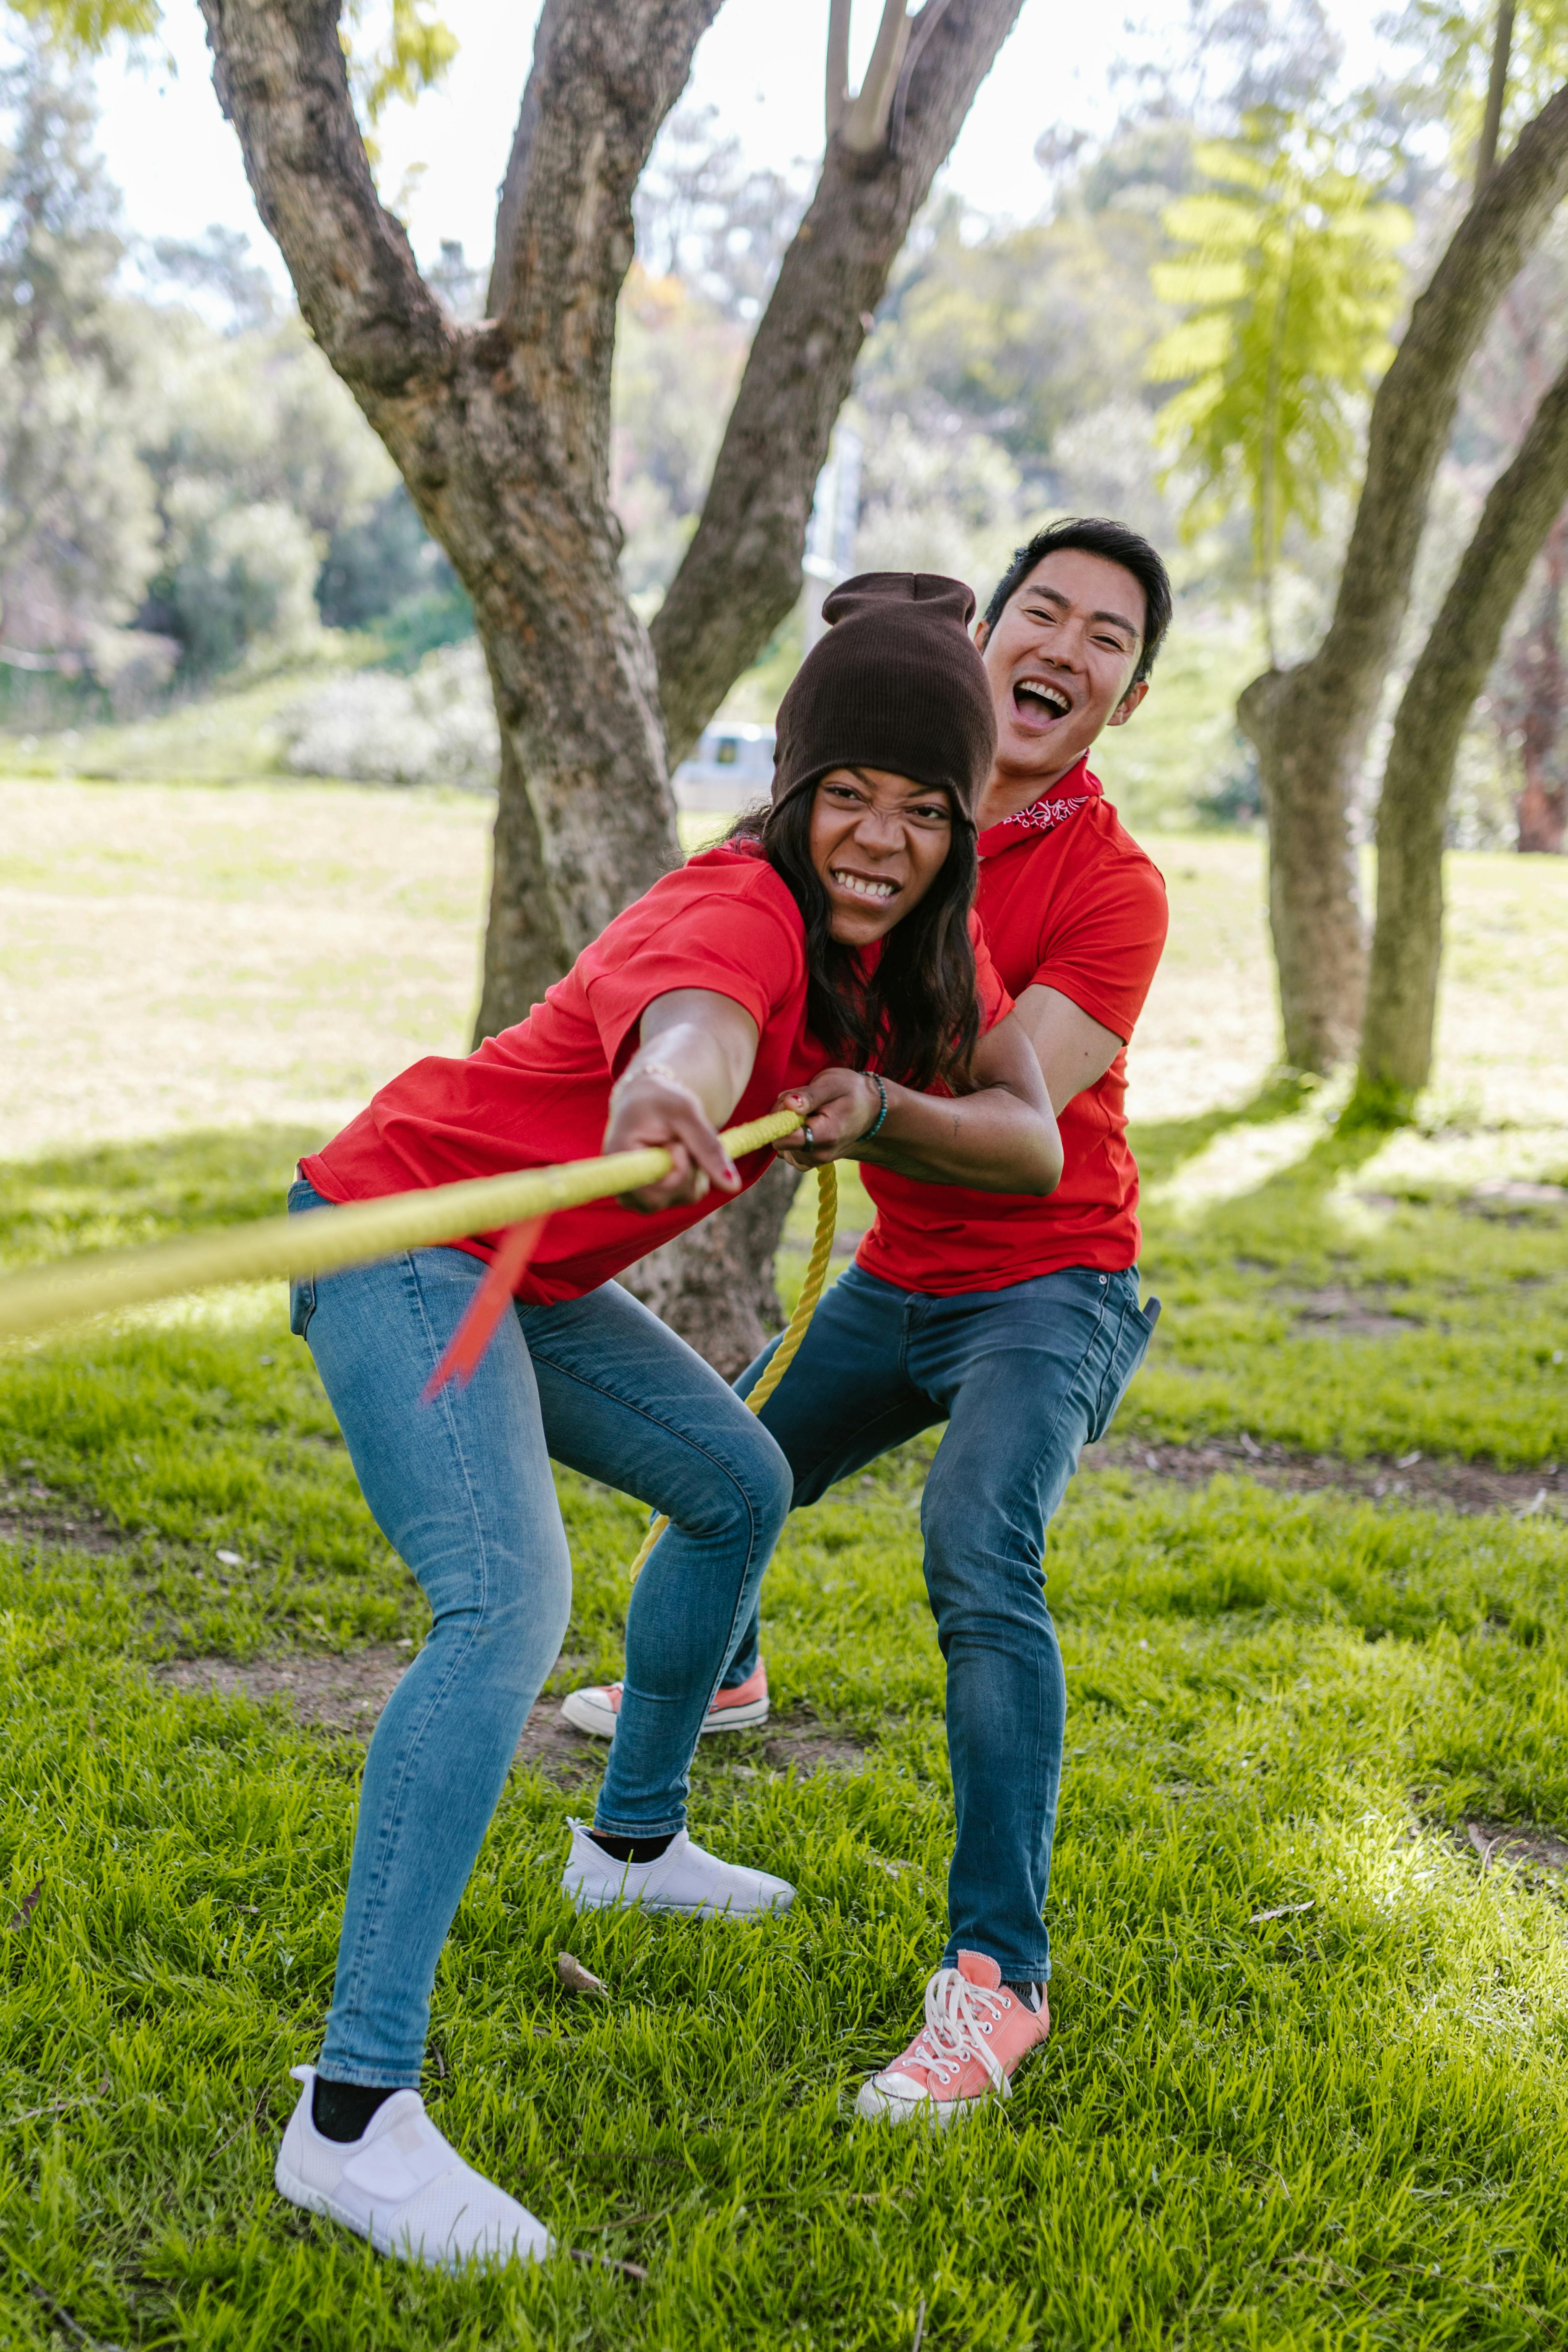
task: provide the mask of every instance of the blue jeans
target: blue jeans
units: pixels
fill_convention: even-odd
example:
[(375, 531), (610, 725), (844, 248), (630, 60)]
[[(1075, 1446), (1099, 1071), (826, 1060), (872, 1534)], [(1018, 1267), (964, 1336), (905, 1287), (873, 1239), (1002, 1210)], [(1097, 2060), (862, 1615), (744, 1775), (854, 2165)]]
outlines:
[[(600, 1829), (649, 1836), (682, 1827), (689, 1767), (702, 1721), (790, 1506), (790, 1474), (776, 1444), (703, 1360), (616, 1284), (559, 1306), (521, 1306), (502, 1322), (468, 1387), (451, 1381), (427, 1407), (420, 1392), (484, 1275), (484, 1263), (455, 1248), (423, 1250), (293, 1286), (290, 1320), (309, 1343), (373, 1516), (420, 1582), (432, 1610), (431, 1633), (382, 1713), (367, 1755), (332, 2002), (320, 2066), (328, 2079), (385, 2087), (418, 2084), (437, 1962), (531, 1706), (556, 1659), (569, 1620), (572, 1571), (550, 1457), (668, 1512), (672, 1525), (638, 1580), (628, 1615), (626, 1689), (595, 1821)], [(303, 1180), (289, 1194), (294, 1213), (326, 1205)]]
[[(927, 1587), (947, 1672), (946, 1720), (956, 1809), (956, 1845), (949, 1879), (950, 1934), (943, 1966), (967, 1948), (995, 1958), (1006, 1981), (1027, 1982), (1049, 1977), (1049, 1942), (1041, 1918), (1047, 1891), (1065, 1723), (1065, 1684), (1057, 1638), (1045, 1598), (1044, 1536), (1086, 1442), (1100, 1438), (1146, 1350), (1159, 1308), (1141, 1310), (1136, 1273), (1069, 1269), (994, 1291), (941, 1297), (901, 1290), (852, 1265), (823, 1297), (798, 1355), (760, 1417), (790, 1461), (795, 1506), (817, 1502), (833, 1485), (930, 1425), (949, 1423), (925, 1483), (921, 1508)], [(753, 1615), (724, 1678), (732, 1686), (755, 1669), (758, 1628)], [(773, 1352), (770, 1345), (736, 1383), (746, 1395)]]

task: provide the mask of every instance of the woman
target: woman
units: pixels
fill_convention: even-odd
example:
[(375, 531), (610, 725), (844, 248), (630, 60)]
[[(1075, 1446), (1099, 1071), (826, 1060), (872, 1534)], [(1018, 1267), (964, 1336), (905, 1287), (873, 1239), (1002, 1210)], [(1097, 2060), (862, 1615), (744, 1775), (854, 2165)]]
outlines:
[(304, 2087), (277, 2161), (279, 2190), (394, 2252), (439, 2265), (546, 2252), (543, 2226), (461, 2159), (426, 2116), (417, 2092), (436, 1965), (530, 1709), (559, 1651), (570, 1609), (570, 1565), (550, 1457), (646, 1500), (671, 1520), (637, 1588), (627, 1623), (627, 1681), (592, 1832), (575, 1827), (564, 1885), (580, 1908), (632, 1901), (690, 1916), (786, 1907), (794, 1889), (703, 1852), (684, 1832), (687, 1771), (703, 1717), (791, 1502), (783, 1454), (716, 1373), (609, 1277), (756, 1181), (768, 1154), (731, 1166), (716, 1130), (785, 1104), (802, 1114), (799, 1143), (818, 1160), (851, 1151), (933, 1180), (1047, 1192), (1059, 1175), (1059, 1147), (1037, 1066), (972, 930), (975, 796), (989, 769), (994, 726), (984, 671), (964, 632), (973, 601), (958, 583), (877, 574), (829, 600), (830, 630), (805, 663), (781, 709), (773, 810), (763, 834), (697, 856), (616, 919), (527, 1020), (461, 1060), (426, 1059), (402, 1075), (300, 1172), (292, 1210), (656, 1144), (670, 1150), (669, 1176), (631, 1195), (553, 1216), (469, 1385), (421, 1395), (483, 1276), (498, 1235), (426, 1251), (296, 1286), (293, 1327), (308, 1339), (373, 1513), (430, 1601), (432, 1633), (378, 1722), (366, 1763), (332, 2003), (319, 2065), (295, 2070)]

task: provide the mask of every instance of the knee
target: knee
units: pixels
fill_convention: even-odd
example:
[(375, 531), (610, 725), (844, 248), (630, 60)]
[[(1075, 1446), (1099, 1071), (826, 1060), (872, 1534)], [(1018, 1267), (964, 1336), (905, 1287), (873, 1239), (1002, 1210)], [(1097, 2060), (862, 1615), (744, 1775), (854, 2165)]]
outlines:
[(750, 1548), (772, 1549), (792, 1508), (794, 1483), (789, 1465), (779, 1444), (754, 1418), (745, 1431), (737, 1432), (724, 1456), (724, 1475), (714, 1480), (710, 1522), (700, 1531), (727, 1540), (745, 1542)]
[(963, 1622), (1036, 1620), (1044, 1610), (1045, 1579), (1039, 1538), (1035, 1531), (1013, 1521), (985, 1495), (958, 1496), (952, 1483), (932, 1480), (922, 1500), (921, 1519), (928, 1591), (940, 1624)]

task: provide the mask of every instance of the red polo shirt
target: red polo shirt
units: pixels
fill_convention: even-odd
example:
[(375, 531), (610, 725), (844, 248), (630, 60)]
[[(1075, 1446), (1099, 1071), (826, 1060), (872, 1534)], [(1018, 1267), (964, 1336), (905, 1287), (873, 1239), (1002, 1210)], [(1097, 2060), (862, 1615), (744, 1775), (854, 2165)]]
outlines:
[[(781, 1093), (805, 1084), (830, 1060), (807, 1028), (805, 925), (793, 894), (753, 842), (739, 842), (694, 856), (613, 920), (526, 1019), (462, 1058), (426, 1057), (393, 1080), (324, 1150), (301, 1162), (301, 1172), (324, 1198), (336, 1203), (594, 1157), (601, 1150), (613, 1081), (635, 1052), (641, 1016), (656, 997), (683, 987), (712, 991), (742, 1005), (760, 1033), (754, 1066), (730, 1124), (766, 1116)], [(582, 1296), (735, 1197), (713, 1190), (699, 1202), (644, 1216), (611, 1200), (552, 1215), (517, 1292), (528, 1303), (552, 1303)], [(1010, 1009), (972, 919), (976, 936), (983, 1027)], [(738, 1162), (743, 1189), (757, 1181), (773, 1156), (766, 1148)], [(487, 1234), (455, 1245), (489, 1259), (498, 1237)]]
[(903, 1288), (941, 1295), (1003, 1288), (1069, 1265), (1119, 1271), (1135, 1263), (1140, 1246), (1137, 1169), (1125, 1136), (1126, 1050), (1165, 944), (1169, 911), (1160, 872), (1121, 825), (1098, 781), (1080, 761), (1040, 802), (980, 835), (977, 907), (1000, 981), (1016, 1000), (1033, 983), (1058, 990), (1124, 1043), (1100, 1081), (1074, 1098), (1059, 1117), (1065, 1171), (1056, 1192), (1042, 1200), (921, 1182), (862, 1163), (863, 1179), (879, 1213), (857, 1256), (865, 1269)]

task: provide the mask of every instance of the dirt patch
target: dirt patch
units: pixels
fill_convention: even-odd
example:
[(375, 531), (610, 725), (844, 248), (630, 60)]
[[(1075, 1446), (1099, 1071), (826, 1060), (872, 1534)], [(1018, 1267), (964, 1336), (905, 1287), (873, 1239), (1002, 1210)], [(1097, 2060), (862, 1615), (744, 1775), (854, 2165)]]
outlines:
[(1293, 1306), (1299, 1326), (1333, 1337), (1383, 1338), (1405, 1335), (1422, 1328), (1422, 1318), (1391, 1310), (1374, 1292), (1331, 1286), (1315, 1291), (1286, 1295), (1287, 1302)]
[(1510, 1863), (1559, 1873), (1568, 1871), (1568, 1840), (1553, 1830), (1539, 1824), (1503, 1822), (1474, 1818), (1466, 1822), (1463, 1832), (1487, 1869), (1499, 1863)]
[(868, 1748), (818, 1721), (803, 1708), (772, 1719), (763, 1734), (763, 1752), (770, 1767), (779, 1771), (793, 1769), (804, 1777), (824, 1770), (854, 1771), (865, 1763)]
[(1508, 1509), (1519, 1516), (1568, 1517), (1568, 1475), (1560, 1465), (1525, 1471), (1505, 1470), (1486, 1463), (1429, 1460), (1418, 1453), (1395, 1458), (1371, 1456), (1352, 1463), (1333, 1455), (1300, 1453), (1244, 1435), (1237, 1439), (1213, 1438), (1188, 1444), (1160, 1444), (1120, 1437), (1083, 1450), (1079, 1467), (1089, 1472), (1114, 1469), (1145, 1472), (1186, 1485), (1202, 1485), (1219, 1473), (1243, 1475), (1289, 1492), (1337, 1491), (1372, 1501), (1394, 1501), (1476, 1514)]
[[(367, 1741), (394, 1688), (411, 1662), (411, 1651), (395, 1644), (379, 1644), (345, 1655), (284, 1655), (241, 1663), (216, 1656), (167, 1661), (153, 1668), (154, 1679), (172, 1688), (285, 1701), (299, 1722), (332, 1732), (347, 1732)], [(605, 1747), (576, 1733), (561, 1721), (559, 1698), (544, 1697), (532, 1707), (516, 1752), (518, 1761), (562, 1782), (592, 1778), (602, 1768)]]
[(17, 1543), (25, 1541), (96, 1552), (106, 1552), (124, 1548), (133, 1540), (110, 1516), (83, 1504), (58, 1496), (47, 1486), (24, 1476), (8, 1480), (0, 1475), (0, 1541)]

